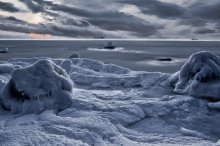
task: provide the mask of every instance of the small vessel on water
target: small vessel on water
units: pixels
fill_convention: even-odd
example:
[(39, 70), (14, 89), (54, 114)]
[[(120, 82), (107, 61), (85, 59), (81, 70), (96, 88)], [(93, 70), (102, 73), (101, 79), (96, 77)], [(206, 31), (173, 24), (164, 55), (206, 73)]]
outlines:
[(193, 38), (190, 40), (198, 40), (198, 38)]
[(6, 47), (0, 47), (0, 53), (8, 53), (9, 51), (10, 50)]
[(113, 42), (108, 42), (106, 46), (104, 46), (104, 49), (115, 49), (116, 46), (115, 46)]

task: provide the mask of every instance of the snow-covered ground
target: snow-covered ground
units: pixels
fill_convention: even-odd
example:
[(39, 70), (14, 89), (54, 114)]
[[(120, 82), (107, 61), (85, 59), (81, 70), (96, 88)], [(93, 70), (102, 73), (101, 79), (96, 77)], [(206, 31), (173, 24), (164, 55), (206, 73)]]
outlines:
[(203, 52), (192, 55), (179, 72), (174, 74), (139, 72), (111, 64), (105, 64), (99, 61), (83, 58), (74, 57), (70, 59), (30, 58), (24, 58), (12, 59), (0, 62), (0, 85), (1, 93), (0, 97), (1, 101), (0, 114), (0, 145), (9, 146), (37, 145), (46, 146), (75, 146), (80, 145), (103, 146), (119, 145), (130, 146), (136, 146), (186, 145), (211, 146), (220, 145), (220, 101), (220, 81), (219, 77), (220, 69), (220, 58), (208, 52)]

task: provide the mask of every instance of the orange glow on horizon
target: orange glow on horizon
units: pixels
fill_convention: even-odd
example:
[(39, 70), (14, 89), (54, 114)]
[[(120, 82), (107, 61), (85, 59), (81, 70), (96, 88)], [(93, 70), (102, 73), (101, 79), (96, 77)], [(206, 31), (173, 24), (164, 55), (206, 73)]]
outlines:
[(50, 38), (53, 37), (49, 34), (43, 34), (33, 33), (28, 34), (33, 38)]

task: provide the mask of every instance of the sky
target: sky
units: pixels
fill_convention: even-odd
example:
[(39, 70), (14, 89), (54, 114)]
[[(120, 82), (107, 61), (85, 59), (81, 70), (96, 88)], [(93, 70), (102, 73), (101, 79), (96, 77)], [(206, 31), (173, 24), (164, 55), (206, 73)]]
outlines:
[(203, 39), (218, 40), (220, 36), (220, 0), (0, 0), (0, 38), (43, 39), (51, 39), (55, 38), (59, 39), (78, 38), (100, 38), (98, 37), (125, 39), (136, 39), (140, 38), (149, 39), (189, 39), (194, 38)]

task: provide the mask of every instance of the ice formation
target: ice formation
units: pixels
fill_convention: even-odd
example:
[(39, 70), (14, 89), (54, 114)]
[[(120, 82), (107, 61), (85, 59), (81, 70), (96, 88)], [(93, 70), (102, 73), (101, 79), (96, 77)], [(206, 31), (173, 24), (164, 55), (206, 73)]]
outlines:
[(171, 77), (171, 82), (175, 87), (174, 91), (178, 93), (187, 94), (198, 97), (202, 97), (212, 99), (220, 100), (220, 58), (210, 52), (204, 52), (206, 51), (202, 52), (199, 52), (194, 54), (190, 56), (189, 60), (185, 63), (179, 72), (175, 74)]
[[(157, 146), (174, 146), (178, 145), (183, 146), (187, 145), (194, 146), (214, 146), (219, 144), (220, 134), (219, 119), (220, 121), (219, 102), (204, 100), (187, 95), (179, 95), (180, 92), (173, 92), (173, 87), (167, 85), (167, 81), (176, 87), (178, 83), (184, 81), (179, 78), (181, 71), (185, 71), (188, 75), (188, 80), (185, 80), (184, 88), (194, 82), (198, 82), (192, 74), (192, 69), (183, 69), (174, 75), (162, 73), (137, 72), (112, 64), (106, 64), (102, 62), (90, 59), (82, 58), (59, 59), (43, 58), (17, 58), (1, 62), (0, 67), (0, 77), (1, 103), (4, 108), (0, 108), (0, 145), (9, 146), (14, 145), (18, 146), (27, 145), (39, 145), (84, 146), (113, 146), (117, 145), (136, 146), (144, 146), (148, 145)], [(219, 58), (209, 53), (197, 53), (204, 57), (194, 59), (190, 58), (189, 63), (193, 60), (200, 60), (206, 67), (207, 57), (211, 57), (211, 61)], [(209, 84), (218, 83), (218, 78), (216, 77), (206, 81), (202, 78), (200, 82)], [(181, 79), (187, 78), (185, 74)], [(14, 112), (19, 113), (24, 114), (14, 114)], [(10, 109), (12, 112), (4, 109)], [(203, 68), (203, 64), (199, 67)]]
[(11, 78), (7, 84), (2, 90), (1, 99), (3, 107), (17, 113), (24, 112), (24, 113), (31, 112), (38, 112), (42, 111), (46, 109), (54, 109), (56, 108), (61, 109), (68, 105), (70, 100), (73, 82), (69, 79), (65, 70), (56, 65), (52, 61), (46, 60), (40, 60), (32, 65), (27, 67), (16, 69), (13, 72)]

